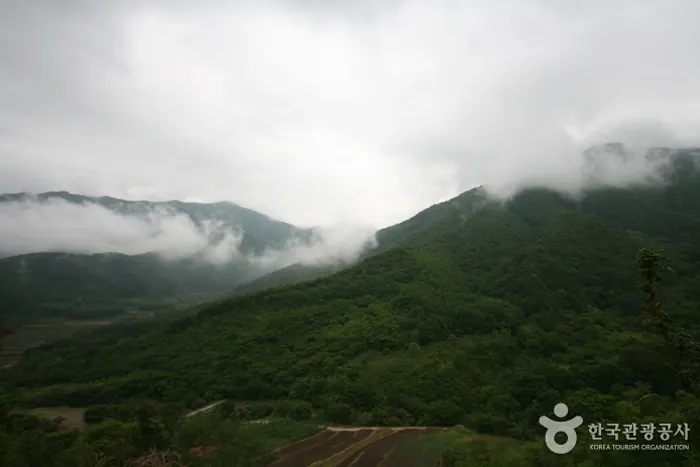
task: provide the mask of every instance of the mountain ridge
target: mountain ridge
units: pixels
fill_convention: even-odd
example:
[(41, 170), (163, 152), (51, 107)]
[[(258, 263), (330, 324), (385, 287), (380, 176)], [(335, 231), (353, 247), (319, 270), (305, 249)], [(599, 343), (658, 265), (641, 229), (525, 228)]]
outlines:
[[(430, 206), (405, 221), (376, 231), (377, 247), (360, 253), (359, 260), (397, 246), (417, 246), (432, 244), (432, 249), (446, 238), (446, 234), (485, 210), (495, 217), (491, 222), (516, 222), (502, 217), (498, 212), (503, 205), (519, 213), (519, 222), (537, 226), (556, 213), (571, 210), (582, 212), (593, 210), (610, 221), (625, 220), (627, 229), (653, 228), (663, 238), (664, 229), (678, 232), (695, 229), (700, 203), (682, 182), (697, 172), (695, 162), (699, 154), (697, 147), (678, 150), (656, 148), (645, 153), (644, 159), (655, 158), (665, 163), (656, 167), (656, 174), (664, 180), (666, 185), (645, 185), (643, 181), (621, 190), (605, 184), (586, 189), (584, 204), (558, 191), (534, 187), (524, 189), (511, 199), (496, 199), (483, 186), (471, 189), (447, 201)], [(158, 271), (174, 265), (146, 255), (134, 257), (134, 262), (150, 258), (154, 261), (150, 268), (141, 268), (139, 281), (148, 284), (152, 277), (162, 277), (162, 283), (153, 286), (167, 295), (186, 293), (213, 293), (211, 285), (215, 283), (217, 292), (238, 294), (312, 280), (352, 266), (355, 260), (318, 266), (294, 262), (272, 272), (259, 271), (246, 273), (239, 264), (202, 271), (189, 262), (173, 277)], [(252, 221), (268, 221), (270, 217), (229, 202), (207, 203), (128, 201), (110, 197), (90, 197), (63, 192), (47, 192), (36, 195), (20, 194), (0, 195), (0, 201), (33, 199), (48, 201), (55, 199), (77, 203), (91, 203), (123, 212), (126, 206), (145, 212), (154, 206), (166, 206), (175, 212), (186, 215), (196, 223), (216, 218), (220, 209), (231, 209), (252, 215)], [(312, 240), (317, 233), (316, 229), (301, 229), (273, 219), (263, 227), (251, 229), (260, 236), (245, 235), (240, 250), (257, 253), (288, 244), (290, 239), (303, 242)], [(667, 206), (662, 208), (673, 227), (652, 222), (651, 212), (660, 208), (656, 205), (647, 206), (644, 213), (632, 216), (628, 213), (653, 198), (658, 189), (664, 190)], [(122, 261), (116, 256), (85, 256), (85, 271), (98, 278), (91, 261), (101, 265)], [(591, 149), (597, 157), (628, 155), (621, 145)], [(11, 308), (18, 303), (29, 303), (33, 300), (16, 298), (19, 289), (9, 286), (1, 297), (16, 296), (4, 305)], [(129, 295), (115, 296), (108, 285), (103, 284), (103, 295), (129, 302), (139, 298)], [(678, 251), (692, 249), (689, 238), (674, 236), (672, 241), (681, 242)], [(524, 235), (527, 230), (510, 223), (499, 235), (517, 231)], [(236, 225), (235, 212), (219, 218), (227, 226)], [(473, 259), (475, 268), (495, 259), (476, 255)], [(468, 234), (484, 239), (491, 235), (486, 227)], [(67, 310), (73, 305), (60, 299), (63, 305), (47, 307)], [(202, 277), (188, 283), (186, 271)], [(615, 209), (605, 208), (611, 198), (619, 205)], [(5, 265), (6, 275), (19, 274)], [(76, 282), (90, 283), (91, 279), (87, 277)], [(132, 306), (120, 303), (116, 308)], [(0, 270), (4, 262), (0, 258)]]
[[(237, 222), (245, 224), (243, 229), (246, 235), (256, 238), (261, 237), (263, 241), (279, 246), (281, 240), (287, 237), (298, 236), (306, 240), (313, 229), (302, 229), (286, 222), (275, 219), (267, 215), (228, 201), (221, 201), (213, 203), (206, 203), (186, 202), (178, 200), (160, 201), (138, 200), (126, 200), (109, 196), (91, 196), (76, 194), (65, 191), (50, 191), (36, 194), (27, 192), (0, 194), (0, 202), (12, 202), (31, 201), (46, 202), (54, 200), (60, 200), (74, 204), (94, 204), (108, 209), (119, 214), (144, 214), (160, 208), (170, 208), (175, 211), (171, 214), (186, 214), (196, 223), (202, 220), (215, 218), (222, 221), (230, 228), (235, 228)], [(265, 229), (256, 224), (261, 222), (270, 223)]]
[[(4, 370), (0, 387), (16, 407), (94, 407), (96, 412), (118, 414), (142, 400), (157, 401), (182, 413), (218, 400), (242, 401), (260, 407), (260, 418), (276, 412), (275, 406), (305, 407), (303, 419), (343, 426), (465, 426), (474, 432), (512, 439), (514, 446), (459, 443), (444, 454), (445, 465), (559, 465), (562, 459), (545, 448), (540, 418), (561, 402), (590, 423), (603, 422), (687, 424), (693, 434), (700, 426), (700, 393), (685, 384), (679, 370), (700, 372), (692, 347), (684, 348), (690, 365), (680, 365), (672, 349), (660, 347), (660, 332), (645, 322), (657, 299), (674, 319), (671, 330), (687, 342), (698, 342), (700, 298), (700, 202), (700, 158), (680, 153), (667, 172), (669, 183), (591, 189), (578, 198), (542, 187), (525, 188), (509, 199), (486, 200), (474, 189), (431, 207), (379, 235), (385, 245), (352, 266), (291, 285), (283, 284), (217, 299), (180, 315), (102, 327), (83, 335), (28, 351), (14, 367)], [(596, 442), (584, 428), (571, 459), (590, 465), (648, 465), (697, 465), (692, 452), (649, 451), (599, 452), (587, 448)], [(643, 300), (634, 261), (645, 248), (663, 249), (674, 271), (664, 271), (652, 302)]]
[[(196, 314), (154, 328), (128, 341), (113, 339), (56, 344), (50, 351), (35, 353), (19, 363), (9, 374), (17, 388), (51, 383), (53, 393), (30, 391), (27, 397), (53, 404), (65, 404), (87, 391), (100, 402), (125, 384), (138, 384), (141, 397), (186, 398), (208, 393), (214, 398), (301, 398), (327, 409), (330, 403), (322, 394), (346, 394), (340, 398), (356, 418), (374, 406), (342, 391), (361, 391), (379, 391), (376, 381), (389, 382), (384, 375), (368, 366), (370, 361), (384, 362), (403, 379), (414, 373), (405, 363), (416, 358), (425, 384), (392, 389), (382, 383), (385, 409), (406, 420), (421, 418), (426, 406), (413, 407), (406, 397), (423, 399), (428, 405), (443, 396), (464, 404), (451, 409), (467, 417), (479, 396), (472, 384), (455, 370), (459, 365), (473, 366), (476, 362), (447, 350), (466, 339), (455, 348), (465, 352), (478, 342), (500, 342), (504, 353), (527, 343), (532, 328), (537, 329), (538, 343), (524, 349), (523, 358), (559, 352), (560, 365), (566, 364), (565, 344), (555, 339), (558, 332), (583, 353), (587, 344), (577, 334), (583, 324), (590, 341), (609, 349), (620, 333), (632, 337), (642, 326), (635, 319), (638, 299), (634, 263), (635, 251), (643, 246), (664, 247), (677, 265), (677, 274), (666, 282), (665, 294), (677, 308), (680, 323), (691, 326), (700, 295), (694, 286), (700, 278), (700, 247), (695, 240), (700, 234), (700, 217), (678, 218), (669, 207), (679, 203), (693, 212), (691, 201), (700, 197), (697, 171), (693, 177), (663, 188), (596, 188), (577, 204), (555, 191), (538, 188), (526, 189), (508, 201), (480, 204), (483, 199), (474, 190), (428, 209), (429, 228), (417, 222), (402, 225), (402, 229), (421, 231), (421, 235), (391, 233), (407, 243), (375, 252), (350, 268), (304, 282), (233, 296), (203, 305)], [(654, 387), (668, 387), (662, 363), (655, 359), (659, 374), (651, 379), (635, 364), (624, 362), (635, 341), (631, 340), (615, 351), (617, 372), (647, 381)], [(158, 383), (144, 372), (164, 372), (175, 378), (173, 394), (165, 396), (146, 388)], [(89, 354), (98, 364), (68, 368), (54, 359)], [(488, 380), (510, 385), (511, 355), (496, 366), (506, 373), (489, 373)], [(448, 373), (455, 387), (435, 386), (447, 376), (431, 367), (437, 362), (456, 368)], [(604, 394), (611, 390), (602, 375), (591, 385)], [(595, 379), (585, 364), (571, 377)], [(98, 380), (114, 386), (94, 394), (90, 388)], [(633, 211), (640, 199), (657, 209), (646, 212)], [(350, 379), (340, 383), (332, 372), (337, 370)], [(528, 396), (522, 396), (517, 404), (527, 410)], [(320, 394), (310, 389), (314, 383), (326, 388)], [(523, 361), (528, 373), (539, 374)], [(470, 216), (455, 208), (463, 205)], [(593, 326), (594, 322), (606, 323), (603, 328)], [(615, 205), (615, 214), (605, 209)]]
[[(11, 322), (23, 322), (46, 318), (99, 318), (122, 314), (126, 309), (169, 310), (175, 302), (192, 303), (230, 292), (237, 286), (269, 271), (270, 267), (246, 259), (286, 248), (291, 244), (308, 245), (313, 241), (317, 230), (300, 228), (230, 202), (209, 203), (130, 201), (106, 196), (93, 197), (61, 191), (38, 193), (17, 193), (0, 195), (0, 207), (22, 215), (24, 209), (56, 208), (60, 215), (63, 208), (98, 207), (126, 219), (140, 219), (145, 227), (162, 228), (157, 222), (177, 218), (184, 220), (183, 224), (207, 250), (178, 258), (163, 257), (156, 251), (129, 253), (117, 251), (87, 252), (59, 249), (50, 251), (20, 252), (5, 251), (0, 260), (0, 305)], [(243, 231), (235, 246), (240, 255), (218, 264), (197, 257), (210, 251), (216, 255), (216, 245), (222, 245), (229, 250), (231, 239), (226, 236), (239, 231)], [(145, 236), (153, 231), (144, 231)]]

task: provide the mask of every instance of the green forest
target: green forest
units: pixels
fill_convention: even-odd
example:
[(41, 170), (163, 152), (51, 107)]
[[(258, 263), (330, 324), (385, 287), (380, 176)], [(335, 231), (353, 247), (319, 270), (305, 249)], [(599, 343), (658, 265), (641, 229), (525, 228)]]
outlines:
[[(673, 153), (662, 184), (596, 188), (576, 197), (537, 187), (525, 189), (507, 201), (493, 199), (482, 189), (472, 190), (379, 233), (379, 248), (354, 266), (323, 277), (212, 301), (175, 320), (147, 320), (101, 327), (84, 335), (28, 351), (17, 365), (0, 373), (4, 406), (0, 444), (0, 465), (37, 467), (43, 465), (118, 465), (156, 449), (176, 452), (211, 443), (228, 446), (214, 456), (191, 459), (192, 465), (267, 466), (275, 435), (279, 445), (307, 436), (323, 424), (362, 426), (463, 426), (480, 433), (517, 440), (517, 445), (482, 439), (449, 447), (443, 454), (444, 466), (700, 466), (700, 390), (698, 378), (700, 322), (700, 164), (696, 150)], [(588, 423), (688, 423), (690, 451), (591, 451)], [(568, 455), (553, 454), (544, 445), (544, 429), (537, 421), (562, 401), (584, 421), (576, 448)], [(21, 412), (35, 407), (84, 407), (91, 426), (83, 431), (62, 432)], [(211, 416), (178, 423), (180, 414), (219, 400), (261, 402), (259, 415), (227, 404)], [(275, 423), (261, 428), (244, 420), (273, 416)]]

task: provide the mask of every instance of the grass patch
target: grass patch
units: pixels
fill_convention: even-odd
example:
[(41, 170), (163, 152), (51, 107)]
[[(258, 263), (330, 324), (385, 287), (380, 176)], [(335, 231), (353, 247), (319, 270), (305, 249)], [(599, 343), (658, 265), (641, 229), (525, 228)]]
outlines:
[(522, 448), (522, 442), (511, 438), (483, 435), (471, 435), (464, 438), (449, 448), (449, 451), (445, 453), (445, 460), (449, 460), (459, 459), (467, 465), (486, 462), (490, 464), (509, 460), (513, 453), (521, 452)]
[(504, 446), (513, 447), (518, 445), (522, 442), (514, 438), (485, 434), (475, 433), (469, 432), (459, 440), (460, 442), (467, 443), (480, 440), (485, 441), (492, 444), (499, 444)]
[(66, 420), (61, 424), (67, 428), (81, 429), (85, 427), (84, 416), (85, 408), (58, 407), (44, 407), (28, 410), (27, 412), (35, 416), (49, 420), (54, 420), (58, 418), (62, 418)]

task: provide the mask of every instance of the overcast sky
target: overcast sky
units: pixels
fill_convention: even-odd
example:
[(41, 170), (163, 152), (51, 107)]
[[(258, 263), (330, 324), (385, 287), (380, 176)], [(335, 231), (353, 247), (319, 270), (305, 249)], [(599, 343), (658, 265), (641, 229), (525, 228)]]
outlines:
[(344, 223), (386, 226), (481, 183), (502, 185), (528, 179), (560, 180), (577, 169), (579, 147), (602, 134), (618, 136), (620, 124), (626, 136), (649, 144), (692, 143), (692, 135), (700, 135), (700, 3), (696, 0), (618, 0), (613, 2), (560, 0), (384, 1), (148, 1), (6, 0), (0, 9), (0, 192), (63, 190), (136, 199), (228, 200), (299, 225)]

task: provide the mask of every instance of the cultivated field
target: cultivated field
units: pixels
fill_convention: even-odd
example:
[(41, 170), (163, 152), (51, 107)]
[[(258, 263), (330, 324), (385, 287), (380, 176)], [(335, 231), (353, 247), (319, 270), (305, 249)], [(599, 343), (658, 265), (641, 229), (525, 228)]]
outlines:
[(450, 444), (466, 436), (466, 432), (462, 430), (439, 428), (418, 427), (374, 428), (340, 428), (331, 427), (309, 438), (274, 451), (277, 458), (269, 467), (439, 467), (441, 459), (441, 452)]

